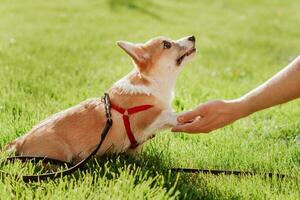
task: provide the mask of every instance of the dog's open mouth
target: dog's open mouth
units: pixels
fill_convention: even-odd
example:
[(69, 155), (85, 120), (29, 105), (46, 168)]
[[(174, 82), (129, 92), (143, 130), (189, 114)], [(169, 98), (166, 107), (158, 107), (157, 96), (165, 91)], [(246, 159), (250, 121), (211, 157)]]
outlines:
[(186, 57), (194, 53), (195, 51), (196, 53), (196, 48), (194, 47), (188, 51), (181, 56), (176, 60), (178, 66), (179, 65), (180, 65), (184, 59)]

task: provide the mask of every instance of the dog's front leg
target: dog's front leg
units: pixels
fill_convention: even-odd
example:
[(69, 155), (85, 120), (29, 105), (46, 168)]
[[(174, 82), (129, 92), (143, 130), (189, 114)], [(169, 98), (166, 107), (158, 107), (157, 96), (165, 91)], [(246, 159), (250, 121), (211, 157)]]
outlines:
[(173, 126), (177, 125), (177, 114), (171, 111), (163, 111), (159, 117), (146, 129), (142, 135), (144, 135), (144, 138), (141, 138), (141, 142), (139, 146), (133, 149), (130, 149), (126, 152), (129, 154), (135, 157), (140, 153), (143, 148), (144, 143), (150, 138), (154, 137), (156, 132), (169, 128), (173, 127)]

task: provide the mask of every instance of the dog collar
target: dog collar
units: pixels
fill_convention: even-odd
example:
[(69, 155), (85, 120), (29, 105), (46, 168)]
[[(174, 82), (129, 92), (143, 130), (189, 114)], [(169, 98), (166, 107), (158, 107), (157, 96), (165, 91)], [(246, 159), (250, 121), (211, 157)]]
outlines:
[(131, 129), (130, 120), (130, 116), (133, 114), (143, 111), (147, 110), (153, 107), (153, 105), (143, 105), (134, 107), (127, 109), (125, 109), (116, 105), (111, 103), (111, 108), (115, 110), (121, 114), (122, 114), (123, 122), (128, 138), (129, 139), (131, 144), (130, 148), (132, 149), (138, 146), (139, 144), (136, 140), (133, 133)]

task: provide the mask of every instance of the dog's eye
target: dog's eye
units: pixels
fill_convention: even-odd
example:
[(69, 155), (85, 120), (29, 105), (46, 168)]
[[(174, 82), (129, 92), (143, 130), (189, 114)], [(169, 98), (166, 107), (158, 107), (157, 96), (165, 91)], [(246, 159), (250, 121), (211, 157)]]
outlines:
[(172, 45), (169, 41), (164, 40), (163, 43), (163, 48), (165, 49), (169, 49), (173, 46)]

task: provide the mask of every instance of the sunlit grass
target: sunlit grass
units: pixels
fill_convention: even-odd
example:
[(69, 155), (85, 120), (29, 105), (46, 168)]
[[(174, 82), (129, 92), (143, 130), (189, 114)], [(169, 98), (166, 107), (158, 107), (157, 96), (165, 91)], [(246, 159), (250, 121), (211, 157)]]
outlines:
[[(110, 0), (102, 1), (17, 1), (1, 0), (0, 9), (0, 147), (29, 130), (35, 124), (49, 115), (74, 105), (87, 98), (100, 96), (115, 82), (131, 70), (131, 61), (114, 43), (118, 40), (128, 40), (134, 42), (143, 42), (160, 34), (176, 39), (193, 33), (197, 39), (198, 56), (186, 66), (178, 80), (173, 108), (177, 111), (189, 110), (200, 103), (213, 99), (238, 97), (267, 79), (288, 63), (300, 52), (299, 41), (300, 25), (300, 2), (295, 0), (279, 1), (236, 1), (191, 1)], [(294, 141), (295, 136), (300, 135), (300, 105), (298, 100), (288, 104), (267, 110), (256, 114), (209, 135), (197, 135), (173, 134), (169, 131), (163, 132), (148, 144), (139, 159), (133, 159), (125, 155), (105, 157), (99, 161), (90, 161), (86, 169), (71, 176), (47, 182), (26, 184), (19, 180), (3, 177), (0, 183), (0, 199), (146, 199), (299, 199), (300, 150)], [(174, 174), (169, 171), (169, 167), (195, 167), (213, 169), (229, 169), (283, 173), (295, 178), (277, 179), (269, 179), (260, 175), (243, 177), (225, 176)], [(39, 173), (39, 169), (32, 165), (24, 166), (18, 163), (0, 167), (12, 173)]]

